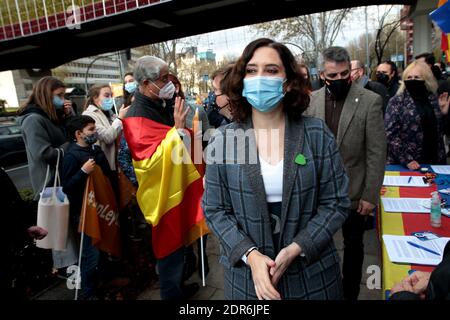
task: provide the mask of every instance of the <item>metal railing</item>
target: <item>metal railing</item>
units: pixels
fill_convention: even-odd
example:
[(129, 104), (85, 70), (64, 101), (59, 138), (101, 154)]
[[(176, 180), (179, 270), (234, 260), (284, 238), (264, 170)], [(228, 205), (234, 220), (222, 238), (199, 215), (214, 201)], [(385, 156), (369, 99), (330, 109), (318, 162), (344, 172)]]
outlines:
[(5, 41), (21, 37), (24, 37), (63, 28), (80, 28), (83, 23), (151, 6), (160, 4), (172, 0), (0, 0), (0, 41)]

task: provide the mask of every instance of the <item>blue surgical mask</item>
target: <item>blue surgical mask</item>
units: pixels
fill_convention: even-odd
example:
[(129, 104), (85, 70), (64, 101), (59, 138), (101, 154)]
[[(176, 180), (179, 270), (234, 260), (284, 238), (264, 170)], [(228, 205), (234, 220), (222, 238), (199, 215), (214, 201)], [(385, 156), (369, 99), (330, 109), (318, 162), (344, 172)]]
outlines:
[(256, 109), (262, 112), (268, 112), (275, 108), (284, 96), (283, 89), (283, 84), (285, 79), (280, 77), (262, 76), (257, 76), (253, 77), (244, 79), (244, 87), (242, 95), (247, 98), (248, 102)]
[(113, 98), (106, 98), (102, 100), (101, 107), (102, 110), (107, 111), (111, 110), (113, 106)]
[(58, 96), (53, 96), (53, 105), (54, 105), (56, 109), (62, 109), (64, 106), (64, 99), (63, 99)]
[(132, 94), (136, 91), (137, 87), (137, 83), (135, 82), (130, 82), (125, 84), (124, 88), (128, 93)]
[(152, 82), (153, 85), (159, 89), (159, 98), (164, 99), (172, 99), (176, 90), (175, 85), (170, 81), (168, 81), (163, 87), (159, 88), (156, 84)]

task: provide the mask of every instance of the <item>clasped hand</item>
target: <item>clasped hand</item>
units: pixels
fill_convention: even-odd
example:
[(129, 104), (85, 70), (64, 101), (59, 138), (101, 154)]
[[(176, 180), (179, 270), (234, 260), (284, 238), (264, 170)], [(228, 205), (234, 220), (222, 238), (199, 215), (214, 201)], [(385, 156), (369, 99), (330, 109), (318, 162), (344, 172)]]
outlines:
[(253, 279), (255, 287), (256, 294), (259, 300), (280, 300), (281, 296), (275, 288), (277, 285), (281, 277), (292, 262), (300, 253), (301, 249), (299, 245), (295, 243), (293, 243), (282, 249), (274, 260), (256, 250), (252, 251), (248, 256), (248, 263), (251, 269)]
[(391, 295), (398, 292), (405, 291), (413, 293), (420, 295), (420, 299), (425, 299), (425, 292), (429, 282), (430, 276), (429, 272), (416, 271), (409, 276), (403, 279), (402, 282), (396, 284), (391, 290)]

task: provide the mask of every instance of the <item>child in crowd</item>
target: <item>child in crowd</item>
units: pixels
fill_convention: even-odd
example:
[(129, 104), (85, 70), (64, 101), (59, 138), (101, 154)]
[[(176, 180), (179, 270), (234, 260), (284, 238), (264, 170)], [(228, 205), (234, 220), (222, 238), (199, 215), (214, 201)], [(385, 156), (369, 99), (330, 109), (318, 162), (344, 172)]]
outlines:
[[(96, 165), (99, 165), (105, 175), (111, 180), (112, 172), (108, 162), (104, 153), (98, 145), (94, 145), (97, 140), (97, 136), (95, 122), (90, 116), (82, 115), (80, 116), (74, 116), (67, 124), (67, 129), (68, 133), (73, 140), (69, 146), (63, 162), (62, 173), (61, 172), (63, 189), (70, 201), (70, 227), (73, 228), (75, 234), (79, 235), (78, 228), (84, 193), (88, 176), (93, 172)], [(85, 234), (82, 246), (81, 277), (81, 292), (80, 297), (83, 299), (89, 299), (95, 297), (95, 293), (97, 278), (97, 269), (99, 262), (99, 250), (92, 245), (91, 238)]]

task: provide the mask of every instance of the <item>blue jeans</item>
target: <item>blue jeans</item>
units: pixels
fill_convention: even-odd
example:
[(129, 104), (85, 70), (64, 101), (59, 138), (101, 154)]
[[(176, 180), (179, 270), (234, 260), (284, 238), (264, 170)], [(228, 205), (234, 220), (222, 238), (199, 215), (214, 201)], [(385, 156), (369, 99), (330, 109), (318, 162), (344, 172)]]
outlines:
[(97, 284), (97, 269), (99, 261), (99, 252), (97, 248), (92, 245), (92, 241), (90, 237), (84, 234), (83, 245), (82, 249), (81, 270), (81, 289), (80, 296), (85, 299), (92, 297), (95, 293)]
[(184, 245), (163, 259), (158, 259), (157, 263), (159, 275), (160, 287), (160, 294), (162, 300), (179, 300), (184, 298), (182, 288), (183, 279), (184, 261), (184, 256), (185, 250)]

